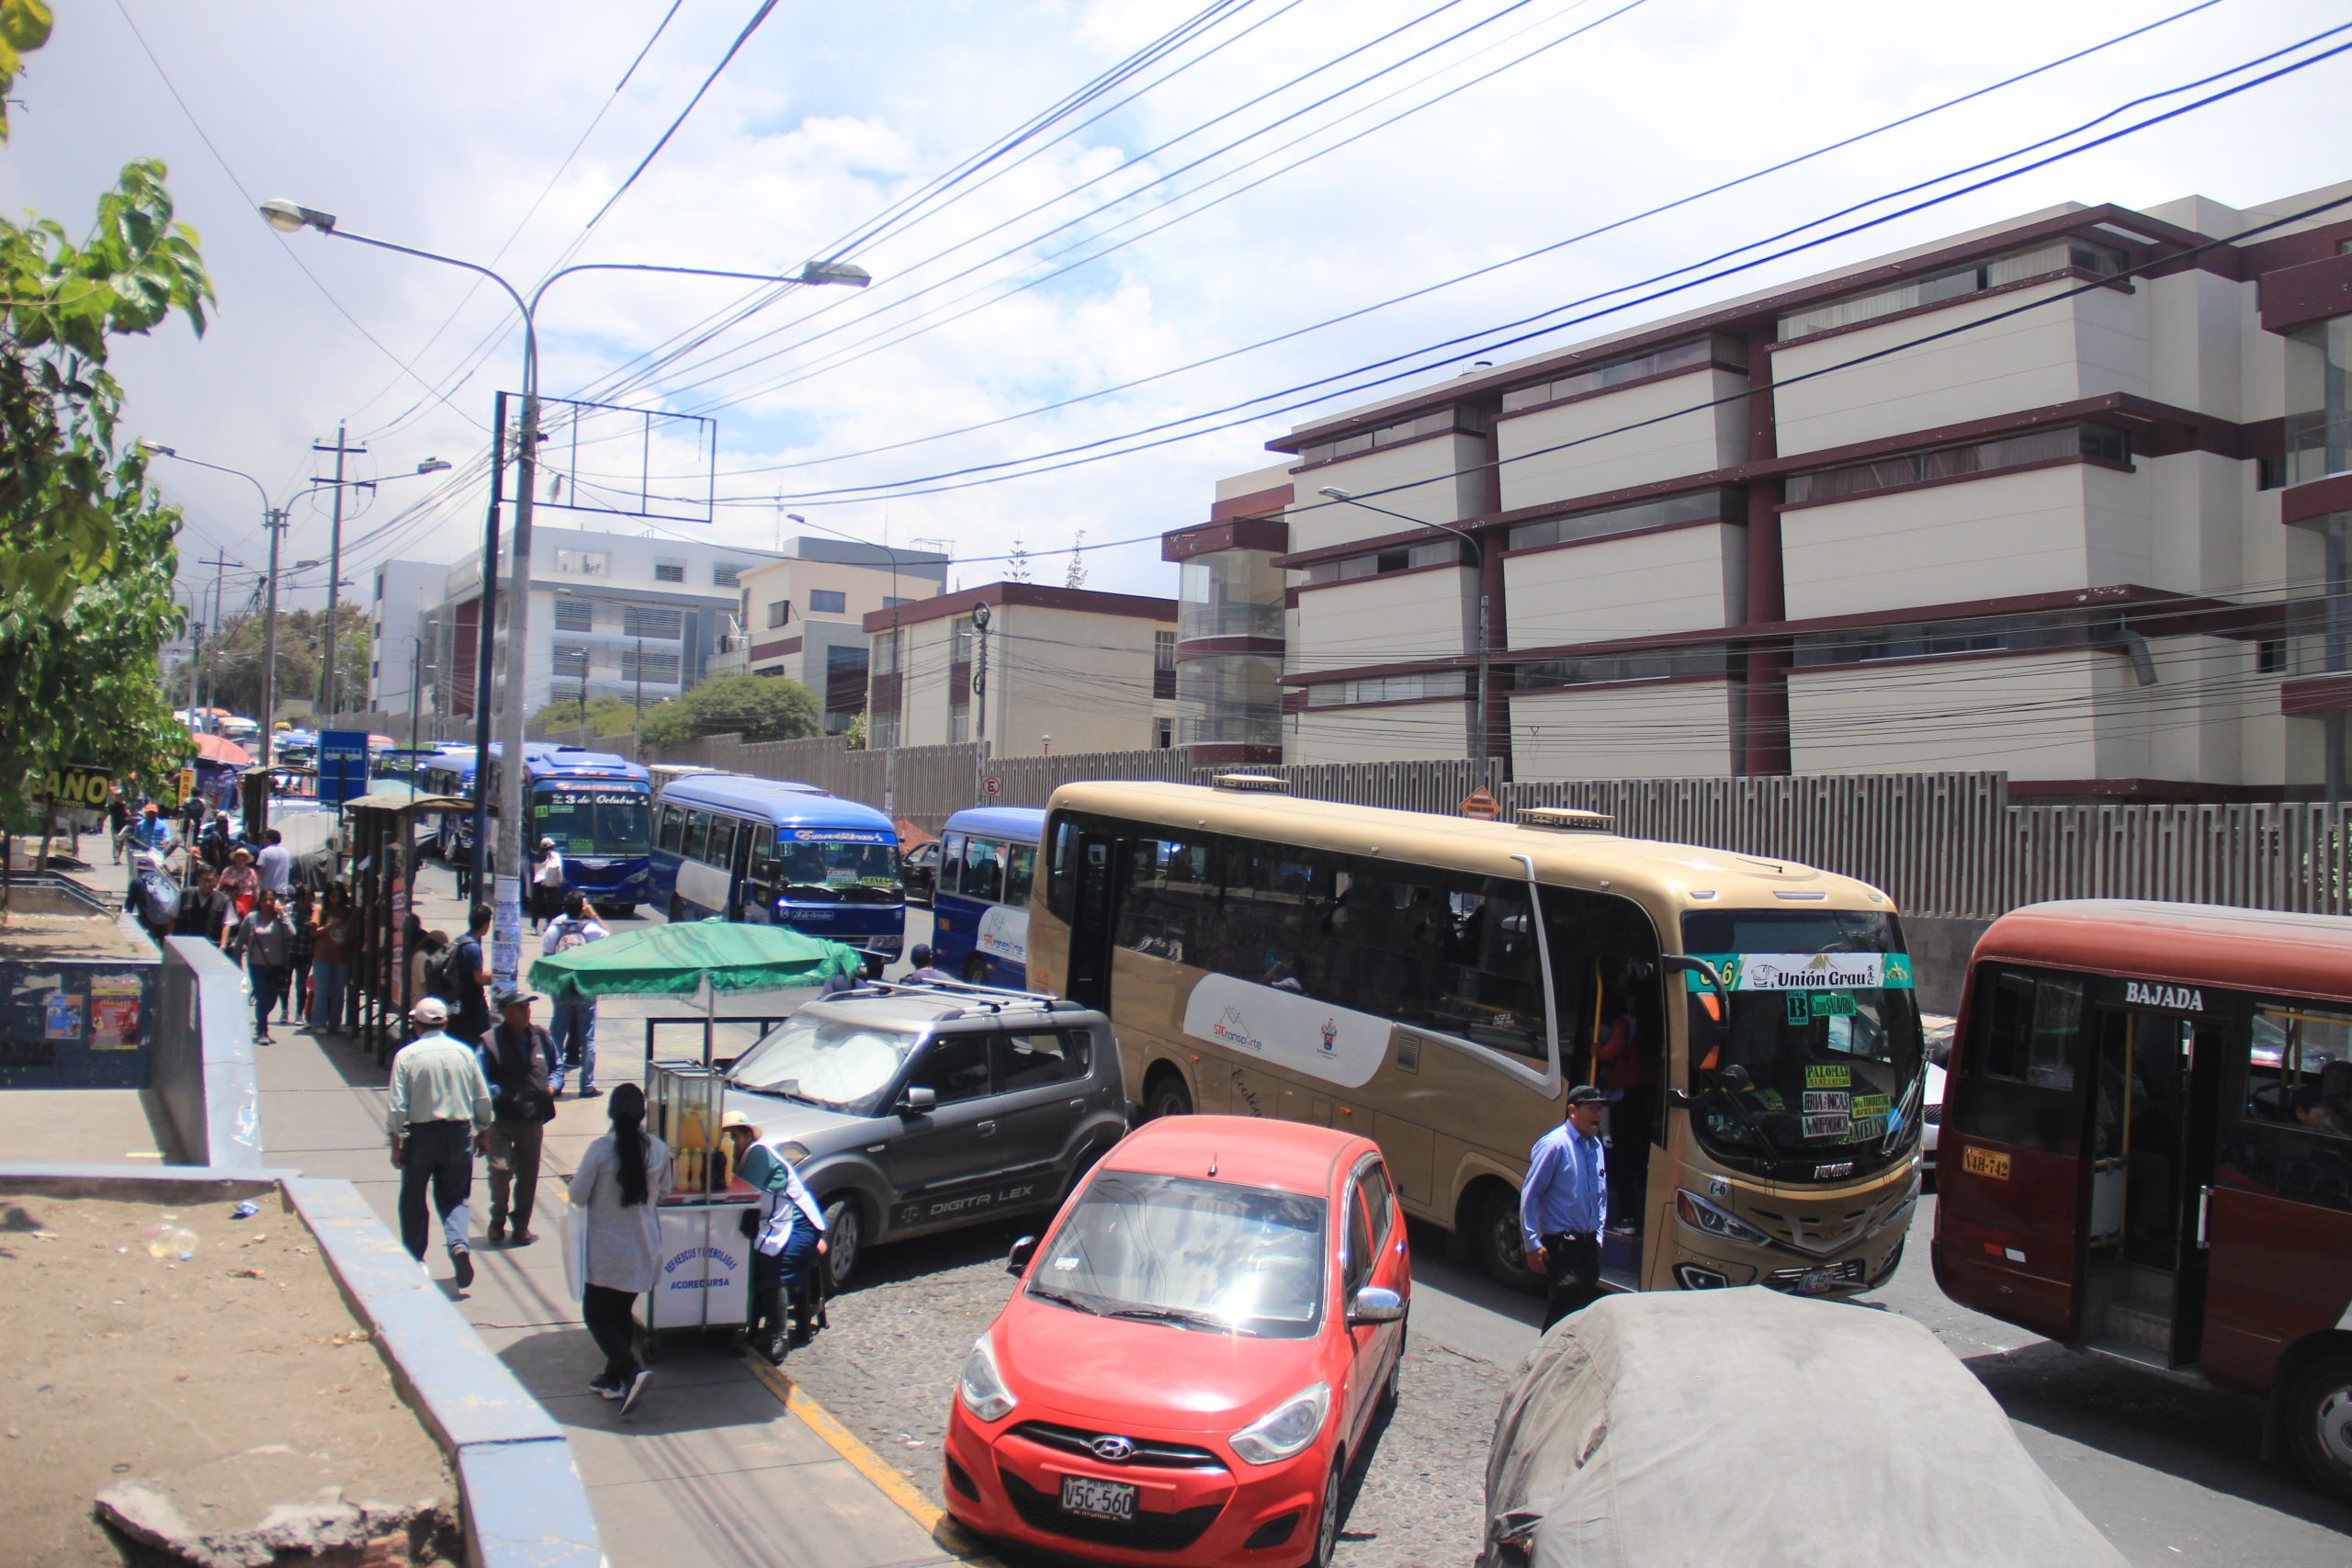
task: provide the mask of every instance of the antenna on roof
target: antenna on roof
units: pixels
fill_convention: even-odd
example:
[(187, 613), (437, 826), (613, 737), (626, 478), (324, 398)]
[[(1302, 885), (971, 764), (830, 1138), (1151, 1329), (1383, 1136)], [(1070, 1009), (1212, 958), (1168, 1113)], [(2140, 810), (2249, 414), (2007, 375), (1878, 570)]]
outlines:
[(1213, 1151), (1212, 1156), (1207, 1168), (1207, 1176), (1213, 1179), (1217, 1175), (1218, 1166), (1218, 1154)]

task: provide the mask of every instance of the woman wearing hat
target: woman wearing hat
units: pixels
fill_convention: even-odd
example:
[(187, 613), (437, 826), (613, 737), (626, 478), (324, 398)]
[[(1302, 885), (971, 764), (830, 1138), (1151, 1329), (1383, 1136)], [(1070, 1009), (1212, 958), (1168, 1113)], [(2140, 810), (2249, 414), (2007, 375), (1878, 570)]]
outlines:
[(823, 1213), (792, 1165), (760, 1139), (762, 1130), (740, 1111), (728, 1111), (722, 1117), (721, 1131), (730, 1143), (738, 1177), (762, 1193), (761, 1208), (746, 1215), (746, 1232), (753, 1240), (752, 1288), (752, 1314), (746, 1336), (773, 1364), (783, 1361), (792, 1338), (787, 1298), (809, 1281), (814, 1263), (825, 1252)]
[(228, 869), (222, 872), (219, 885), (220, 890), (231, 898), (236, 915), (240, 919), (253, 910), (259, 892), (259, 878), (254, 867), (254, 858), (251, 851), (240, 844), (230, 852)]

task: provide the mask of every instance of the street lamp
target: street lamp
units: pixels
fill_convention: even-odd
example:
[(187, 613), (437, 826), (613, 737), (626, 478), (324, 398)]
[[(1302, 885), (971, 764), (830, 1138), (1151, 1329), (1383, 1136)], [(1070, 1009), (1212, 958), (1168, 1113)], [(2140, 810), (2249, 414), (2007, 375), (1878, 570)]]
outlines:
[(1391, 516), (1418, 526), (1442, 530), (1459, 537), (1472, 547), (1479, 578), (1476, 628), (1476, 742), (1475, 759), (1482, 770), (1488, 762), (1489, 660), (1490, 640), (1489, 599), (1485, 581), (1483, 545), (1474, 535), (1453, 525), (1419, 519), (1357, 499), (1352, 493), (1335, 486), (1319, 487), (1317, 493), (1332, 501)]
[[(524, 790), (521, 751), (525, 741), (532, 520), (536, 497), (538, 383), (537, 306), (555, 281), (576, 273), (594, 271), (654, 273), (773, 283), (866, 287), (872, 276), (854, 264), (809, 261), (795, 276), (654, 264), (583, 263), (558, 268), (540, 281), (527, 299), (501, 275), (483, 265), (340, 229), (335, 215), (279, 198), (260, 204), (260, 215), (274, 230), (289, 234), (308, 229), (376, 248), (460, 268), (490, 280), (507, 295), (523, 320), (525, 355), (514, 518), (511, 545), (508, 679), (501, 708), (501, 728), (506, 738), (508, 765), (500, 770), (500, 813), (512, 828), (498, 837), (493, 969), (501, 979), (514, 981), (520, 967)], [(495, 536), (486, 540), (484, 576), (486, 591), (495, 575)], [(478, 886), (484, 828), (478, 808), (476, 841)], [(481, 748), (477, 769), (488, 763), (486, 746)]]
[(255, 477), (243, 470), (187, 457), (170, 446), (141, 440), (139, 447), (152, 454), (241, 478), (253, 485), (263, 504), (265, 526), (268, 533), (269, 562), (265, 612), (263, 694), (258, 761), (266, 768), (271, 761), (275, 705), (277, 606), (280, 535), (285, 525), (286, 509), (272, 507), (264, 486)]
[(346, 450), (343, 429), (339, 426), (335, 446), (337, 476), (332, 482), (335, 490), (330, 555), (331, 570), (323, 654), (322, 683), (320, 694), (320, 712), (330, 717), (338, 711), (338, 656), (340, 565), (344, 489), (348, 482), (371, 491), (380, 482), (447, 471), (451, 467), (449, 462), (432, 457), (418, 464), (412, 472), (391, 476), (390, 479), (346, 481), (342, 477), (343, 461)]

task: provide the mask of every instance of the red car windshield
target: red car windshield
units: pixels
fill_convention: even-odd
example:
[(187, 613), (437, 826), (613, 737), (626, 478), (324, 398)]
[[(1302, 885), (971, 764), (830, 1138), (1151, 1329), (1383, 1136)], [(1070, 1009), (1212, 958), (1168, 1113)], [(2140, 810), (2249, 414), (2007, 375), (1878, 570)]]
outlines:
[(1325, 1204), (1311, 1198), (1232, 1183), (1146, 1173), (1102, 1171), (1048, 1240), (1026, 1286), (1029, 1295), (1091, 1314), (1166, 1323), (1187, 1329), (1267, 1337), (1307, 1337), (1318, 1325), (1324, 1300)]

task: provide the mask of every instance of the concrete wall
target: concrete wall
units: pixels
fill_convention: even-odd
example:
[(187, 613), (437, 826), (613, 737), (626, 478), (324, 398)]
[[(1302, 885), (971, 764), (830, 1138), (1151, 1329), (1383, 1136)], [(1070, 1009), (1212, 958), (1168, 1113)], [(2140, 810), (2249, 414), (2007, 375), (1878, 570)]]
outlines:
[(1171, 704), (1154, 705), (1155, 634), (1176, 632), (1175, 617), (1160, 620), (1022, 604), (999, 607), (989, 632), (989, 739), (992, 754), (1026, 755), (1043, 753), (1049, 735), (1053, 752), (1104, 751), (1150, 748), (1154, 742), (1154, 713), (1173, 711)]
[[(1703, 369), (1502, 420), (1497, 425), (1504, 510), (1510, 510), (1706, 471), (1746, 461), (1747, 442), (1747, 377), (1733, 372)], [(1720, 398), (1733, 400), (1699, 407)]]
[[(1968, 601), (2132, 581), (2092, 575), (2086, 536), (2086, 466), (2065, 465), (1951, 484), (1793, 508), (1781, 514), (1787, 616), (1796, 619)], [(2096, 469), (2100, 478), (2132, 479)]]
[[(1350, 664), (1379, 664), (1444, 658), (1476, 650), (1476, 574), (1465, 567), (1364, 578), (1300, 592), (1295, 638), (1289, 645), (1302, 674)], [(1500, 627), (1497, 627), (1494, 646), (1504, 646)]]
[(1924, 1012), (1956, 1015), (1964, 990), (1969, 960), (1975, 943), (1993, 922), (1988, 920), (1905, 916), (1902, 919), (1905, 939), (1914, 962), (1917, 1003)]
[(1509, 633), (1497, 645), (1526, 649), (1574, 644), (1616, 637), (1712, 628), (1737, 623), (1745, 599), (1746, 529), (1711, 525), (1550, 548), (1505, 558)]
[(1303, 712), (1287, 716), (1283, 725), (1285, 763), (1363, 762), (1462, 759), (1469, 754), (1472, 715), (1467, 700), (1429, 701)]
[(1728, 682), (1718, 680), (1591, 687), (1512, 696), (1509, 701), (1516, 777), (1532, 782), (1642, 777), (1707, 777), (1731, 774), (1732, 697)]
[[(153, 1032), (156, 1026), (158, 953), (134, 919), (121, 915), (115, 924), (138, 957), (39, 957), (0, 937), (0, 1089), (146, 1089), (152, 1080)], [(33, 902), (36, 889), (28, 886), (19, 897), (18, 909)]]
[(1486, 478), (1482, 468), (1485, 442), (1476, 436), (1456, 435), (1435, 436), (1317, 466), (1294, 475), (1299, 499), (1288, 513), (1291, 550), (1304, 552), (1398, 533), (1408, 525), (1397, 518), (1361, 506), (1334, 502), (1313, 492), (1329, 486), (1358, 494), (1374, 505), (1414, 520), (1453, 522), (1483, 513)]
[(2144, 770), (2130, 766), (2102, 773), (2101, 728), (2093, 717), (2129, 675), (2123, 658), (2075, 648), (2030, 656), (1824, 668), (1791, 671), (1788, 684), (1792, 762), (1795, 773), (1908, 773), (1965, 768), (2007, 771), (2018, 779), (2071, 779), (2141, 775)]
[(241, 969), (207, 941), (184, 937), (166, 938), (158, 987), (159, 1012), (153, 1035), (153, 1087), (181, 1146), (192, 1163), (220, 1168), (257, 1168), (264, 1165), (250, 993)]

